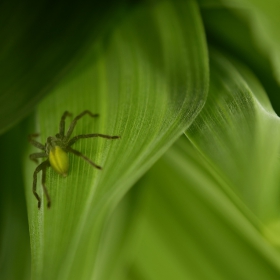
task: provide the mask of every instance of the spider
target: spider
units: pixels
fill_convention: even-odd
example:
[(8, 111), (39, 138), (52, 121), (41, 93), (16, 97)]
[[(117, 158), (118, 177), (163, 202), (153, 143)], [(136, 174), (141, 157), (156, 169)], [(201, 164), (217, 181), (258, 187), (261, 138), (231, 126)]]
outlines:
[(29, 158), (34, 161), (38, 164), (38, 158), (43, 158), (47, 157), (47, 159), (38, 165), (35, 170), (33, 176), (33, 193), (36, 198), (38, 202), (38, 207), (40, 210), (41, 204), (41, 199), (36, 191), (37, 179), (37, 174), (42, 170), (42, 181), (43, 191), (46, 196), (47, 200), (47, 207), (50, 208), (51, 204), (51, 200), (47, 189), (45, 184), (46, 182), (46, 169), (50, 166), (59, 174), (66, 178), (68, 171), (69, 167), (68, 152), (80, 157), (86, 161), (94, 167), (98, 169), (102, 169), (102, 167), (96, 164), (89, 159), (80, 152), (70, 147), (80, 139), (85, 138), (100, 137), (108, 139), (117, 139), (121, 136), (112, 136), (101, 134), (83, 134), (75, 136), (70, 139), (72, 133), (75, 127), (78, 120), (87, 114), (94, 118), (100, 116), (97, 114), (92, 114), (89, 110), (85, 110), (74, 118), (65, 135), (65, 118), (68, 116), (72, 116), (72, 114), (67, 111), (65, 111), (61, 118), (60, 123), (59, 132), (55, 136), (51, 136), (47, 138), (47, 142), (43, 145), (32, 138), (39, 136), (39, 134), (33, 134), (29, 135), (29, 142), (36, 147), (42, 150), (44, 152), (34, 153), (30, 154)]

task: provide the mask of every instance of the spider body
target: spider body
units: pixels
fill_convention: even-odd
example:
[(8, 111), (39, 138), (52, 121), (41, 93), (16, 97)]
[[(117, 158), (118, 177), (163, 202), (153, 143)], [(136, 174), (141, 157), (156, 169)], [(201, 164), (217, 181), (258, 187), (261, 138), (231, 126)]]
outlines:
[(50, 151), (48, 155), (50, 164), (51, 166), (56, 172), (64, 177), (66, 177), (68, 172), (69, 166), (69, 160), (67, 152), (62, 148), (58, 145), (56, 146), (54, 146)]
[(50, 166), (59, 174), (66, 178), (69, 168), (69, 161), (68, 154), (69, 152), (82, 158), (94, 167), (98, 169), (102, 169), (100, 166), (94, 163), (88, 158), (78, 151), (73, 149), (71, 146), (80, 139), (84, 138), (88, 138), (99, 137), (109, 139), (117, 139), (121, 137), (117, 136), (112, 136), (101, 134), (86, 134), (78, 135), (72, 138), (70, 138), (78, 120), (82, 117), (87, 114), (93, 117), (98, 117), (98, 114), (92, 114), (90, 111), (86, 110), (74, 118), (70, 125), (68, 130), (65, 135), (65, 118), (72, 115), (67, 111), (62, 115), (60, 123), (60, 128), (59, 132), (55, 136), (51, 136), (47, 138), (45, 145), (42, 144), (33, 139), (33, 138), (38, 136), (38, 134), (33, 134), (29, 136), (29, 142), (36, 147), (44, 151), (39, 153), (34, 153), (30, 155), (30, 159), (38, 163), (38, 158), (42, 158), (46, 157), (47, 159), (37, 166), (34, 172), (33, 177), (33, 193), (38, 201), (38, 209), (41, 205), (41, 199), (38, 194), (36, 190), (37, 180), (37, 176), (38, 172), (42, 171), (42, 182), (43, 190), (46, 196), (47, 200), (47, 205), (49, 209), (51, 205), (51, 200), (49, 195), (45, 184), (46, 180), (46, 169)]

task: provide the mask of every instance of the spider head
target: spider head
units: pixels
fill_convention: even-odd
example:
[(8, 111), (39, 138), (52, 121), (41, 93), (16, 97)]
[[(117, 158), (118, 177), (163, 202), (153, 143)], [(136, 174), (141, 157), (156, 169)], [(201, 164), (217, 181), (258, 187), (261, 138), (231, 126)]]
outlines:
[(56, 147), (57, 146), (62, 146), (61, 144), (61, 140), (55, 136), (50, 136), (47, 138), (46, 147), (46, 152), (49, 156), (50, 151)]

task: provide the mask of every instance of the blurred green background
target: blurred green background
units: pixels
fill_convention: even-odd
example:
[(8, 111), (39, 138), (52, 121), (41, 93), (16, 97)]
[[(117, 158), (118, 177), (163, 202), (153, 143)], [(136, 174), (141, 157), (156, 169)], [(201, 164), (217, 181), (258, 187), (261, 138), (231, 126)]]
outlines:
[[(111, 280), (204, 279), (279, 279), (280, 275), (280, 126), (279, 117), (280, 49), (279, 20), (280, 3), (276, 0), (184, 0), (139, 0), (70, 2), (66, 1), (5, 1), (0, 2), (0, 148), (1, 152), (0, 185), (0, 279), (82, 279)], [(28, 143), (28, 134), (39, 133), (37, 140), (45, 145), (47, 137), (58, 133), (60, 119), (65, 110), (77, 115), (86, 109), (100, 115), (97, 120), (85, 115), (78, 123), (72, 135), (95, 133), (121, 136), (120, 140), (90, 139), (79, 140), (73, 147), (104, 168), (100, 172), (78, 157), (69, 154), (70, 166), (68, 177), (64, 178), (48, 168), (46, 184), (52, 201), (52, 207), (47, 209), (39, 172), (37, 189), (43, 203), (40, 211), (32, 191), (33, 173), (37, 165), (29, 159), (29, 154), (40, 151)], [(70, 124), (71, 118), (66, 118), (66, 127)]]

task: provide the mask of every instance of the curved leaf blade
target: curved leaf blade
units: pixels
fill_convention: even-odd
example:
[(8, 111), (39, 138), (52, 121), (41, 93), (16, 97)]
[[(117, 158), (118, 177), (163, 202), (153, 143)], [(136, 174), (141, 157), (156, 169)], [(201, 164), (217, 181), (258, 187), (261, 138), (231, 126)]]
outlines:
[[(64, 109), (77, 114), (86, 109), (101, 115), (99, 121), (86, 118), (81, 119), (75, 129), (75, 134), (94, 132), (121, 136), (121, 140), (109, 141), (102, 139), (81, 141), (73, 146), (103, 167), (102, 172), (95, 170), (80, 159), (70, 155), (70, 175), (66, 178), (61, 178), (51, 170), (47, 182), (53, 205), (50, 211), (44, 208), (38, 211), (36, 201), (31, 192), (33, 164), (28, 162), (26, 170), (26, 193), (28, 204), (33, 270), (33, 279), (99, 279), (100, 272), (97, 268), (100, 240), (104, 226), (111, 211), (131, 186), (179, 136), (190, 124), (200, 111), (206, 99), (208, 80), (207, 54), (204, 35), (197, 7), (194, 1), (181, 2), (161, 1), (154, 4), (147, 4), (135, 11), (115, 32), (106, 49), (99, 49), (99, 58), (91, 63), (87, 62), (87, 67), (83, 72), (80, 66), (39, 106), (37, 128), (42, 142), (49, 136), (58, 132), (58, 123)], [(44, 196), (39, 188), (40, 197)], [(153, 37), (153, 45), (149, 42)]]
[[(205, 108), (201, 114), (186, 133), (189, 138), (194, 144), (209, 161), (230, 187), (259, 218), (265, 222), (271, 214), (269, 209), (274, 203), (266, 205), (267, 203), (266, 199), (272, 199), (277, 193), (277, 174), (279, 142), (279, 119), (272, 109), (263, 89), (251, 73), (243, 66), (232, 60), (228, 61), (225, 57), (212, 53), (212, 64), (213, 80), (211, 83), (211, 94)], [(208, 139), (210, 135), (213, 140)]]
[(82, 57), (88, 46), (101, 38), (108, 30), (126, 7), (126, 1), (108, 1), (104, 2), (96, 1), (86, 1), (79, 3), (64, 1), (50, 5), (48, 1), (35, 2), (31, 0), (23, 1), (11, 0), (13, 1), (0, 1), (0, 39), (1, 43), (0, 54), (0, 75), (1, 79), (0, 90), (0, 134), (5, 131), (31, 112), (43, 97), (52, 90), (77, 62)]
[(133, 233), (134, 237), (126, 236), (128, 241), (123, 247), (120, 254), (123, 260), (119, 268), (127, 278), (110, 278), (114, 279), (169, 279), (174, 278), (179, 280), (190, 279), (200, 280), (207, 279), (227, 279), (231, 280), (240, 279), (278, 279), (280, 274), (279, 257), (278, 253), (263, 237), (261, 230), (256, 228), (254, 217), (247, 215), (240, 206), (234, 194), (229, 194), (224, 191), (223, 181), (215, 173), (209, 163), (192, 144), (188, 139), (181, 138), (167, 152), (147, 173), (144, 180), (138, 186), (138, 202), (139, 206), (133, 219), (135, 225)]
[(139, 208), (134, 218), (134, 238), (127, 236), (128, 242), (122, 251), (123, 260), (118, 269), (125, 271), (129, 267), (129, 279), (225, 279), (278, 279), (280, 274), (279, 255), (279, 167), (280, 132), (279, 117), (275, 114), (263, 89), (256, 79), (248, 69), (236, 61), (212, 50), (210, 56), (211, 80), (209, 94), (206, 104), (199, 115), (186, 132), (187, 139), (180, 139), (149, 171), (137, 187), (141, 195), (138, 195)]

